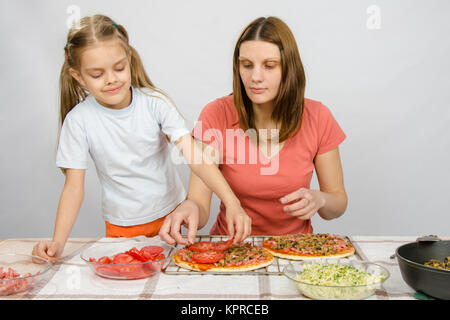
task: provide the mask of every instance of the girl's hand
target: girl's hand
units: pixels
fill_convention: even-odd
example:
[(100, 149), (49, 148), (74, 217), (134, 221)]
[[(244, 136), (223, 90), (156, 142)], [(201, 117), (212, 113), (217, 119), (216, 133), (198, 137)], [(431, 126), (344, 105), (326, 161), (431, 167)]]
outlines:
[[(195, 242), (195, 238), (198, 227), (199, 221), (199, 209), (197, 205), (194, 201), (190, 200), (185, 200), (172, 212), (166, 217), (162, 226), (159, 232), (160, 238), (167, 243), (172, 245), (178, 243), (185, 245), (191, 244)], [(187, 241), (182, 237), (181, 232), (181, 224), (188, 228)]]
[(252, 219), (248, 216), (244, 210), (239, 204), (234, 204), (236, 205), (226, 206), (226, 219), (229, 235), (234, 238), (234, 244), (238, 244), (246, 238), (251, 234), (252, 224)]
[[(51, 263), (55, 263), (61, 256), (64, 246), (58, 242), (52, 241), (40, 241), (39, 243), (35, 245), (32, 251), (32, 255), (40, 257), (45, 259), (51, 262)], [(38, 263), (42, 261), (36, 259), (34, 262)]]
[(316, 190), (311, 190), (304, 188), (302, 188), (285, 196), (280, 199), (280, 202), (284, 204), (289, 204), (283, 207), (285, 212), (293, 216), (295, 216), (299, 219), (306, 220), (310, 219), (320, 209), (325, 206), (325, 199), (322, 195), (320, 191)]

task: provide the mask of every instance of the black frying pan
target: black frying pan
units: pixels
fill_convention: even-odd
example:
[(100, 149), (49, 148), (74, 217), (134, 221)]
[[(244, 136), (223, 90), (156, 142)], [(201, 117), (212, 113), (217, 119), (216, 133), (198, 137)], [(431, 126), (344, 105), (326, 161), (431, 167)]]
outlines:
[(450, 256), (450, 241), (441, 241), (434, 242), (414, 242), (403, 245), (397, 248), (396, 255), (402, 276), (405, 282), (414, 289), (422, 292), (430, 296), (440, 299), (450, 300), (450, 270), (446, 270), (429, 267), (423, 264), (432, 259), (443, 261), (446, 257)]

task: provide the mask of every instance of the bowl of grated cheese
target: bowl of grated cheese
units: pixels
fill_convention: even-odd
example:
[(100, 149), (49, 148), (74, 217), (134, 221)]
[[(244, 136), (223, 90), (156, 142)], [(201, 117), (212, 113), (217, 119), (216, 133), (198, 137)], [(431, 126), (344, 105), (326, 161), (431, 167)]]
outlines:
[(344, 259), (320, 259), (318, 260), (313, 260), (293, 262), (289, 263), (283, 270), (284, 275), (292, 281), (300, 293), (309, 298), (320, 300), (354, 300), (365, 299), (371, 296), (376, 290), (381, 288), (382, 284), (390, 277), (390, 273), (386, 268), (370, 262)]

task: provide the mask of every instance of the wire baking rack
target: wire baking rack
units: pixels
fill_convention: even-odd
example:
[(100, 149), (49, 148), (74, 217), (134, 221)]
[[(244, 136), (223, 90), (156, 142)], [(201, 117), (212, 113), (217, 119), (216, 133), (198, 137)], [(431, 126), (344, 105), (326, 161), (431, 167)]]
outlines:
[[(283, 268), (291, 262), (285, 259), (279, 259), (278, 257), (274, 257), (274, 261), (271, 265), (255, 270), (239, 272), (223, 272), (205, 271), (203, 272), (184, 269), (175, 264), (172, 258), (175, 253), (184, 246), (177, 244), (169, 253), (170, 261), (162, 271), (166, 274), (171, 275), (247, 275), (245, 276), (254, 275), (283, 275)], [(213, 235), (197, 235), (195, 242), (202, 241), (225, 241), (229, 239), (229, 236)], [(256, 246), (262, 246), (263, 241), (271, 237), (270, 235), (257, 235), (248, 237), (244, 242), (249, 242)], [(359, 247), (354, 245), (349, 237), (345, 237), (352, 243), (355, 249), (355, 254), (344, 259), (355, 260), (364, 260), (359, 251)]]

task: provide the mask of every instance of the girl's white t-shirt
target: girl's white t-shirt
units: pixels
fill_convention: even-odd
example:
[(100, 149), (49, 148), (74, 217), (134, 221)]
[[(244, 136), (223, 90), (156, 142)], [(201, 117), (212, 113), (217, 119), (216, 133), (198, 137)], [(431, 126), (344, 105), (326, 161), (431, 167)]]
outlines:
[(171, 157), (171, 151), (165, 135), (173, 142), (190, 133), (185, 124), (184, 120), (172, 103), (160, 93), (145, 89), (151, 96), (132, 86), (132, 101), (129, 106), (118, 110), (107, 108), (99, 104), (91, 94), (85, 100), (74, 107), (67, 115), (62, 126), (56, 160), (56, 165), (61, 168), (87, 169), (89, 153), (95, 164), (102, 189), (102, 212), (104, 220), (114, 225), (127, 226), (147, 223), (167, 215), (186, 197), (186, 192)]

